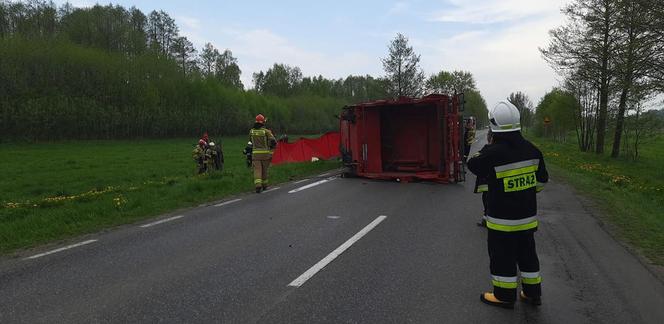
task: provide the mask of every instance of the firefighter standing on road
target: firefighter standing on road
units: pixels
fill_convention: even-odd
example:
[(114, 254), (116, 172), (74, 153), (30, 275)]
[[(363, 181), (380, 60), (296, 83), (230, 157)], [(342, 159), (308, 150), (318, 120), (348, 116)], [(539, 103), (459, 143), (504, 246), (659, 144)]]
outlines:
[(272, 156), (272, 151), (276, 146), (276, 139), (270, 130), (266, 129), (265, 126), (266, 119), (262, 114), (256, 115), (254, 127), (250, 131), (249, 141), (252, 143), (252, 162), (254, 173), (254, 181), (256, 193), (260, 193), (262, 190), (266, 190), (269, 184), (268, 181), (268, 171)]
[(464, 129), (464, 161), (467, 160), (471, 147), (475, 140), (475, 126), (474, 117), (469, 117), (466, 121)]
[(488, 231), (488, 247), (493, 288), (493, 292), (484, 292), (479, 298), (486, 304), (513, 309), (518, 285), (517, 266), (520, 273), (522, 288), (520, 295), (522, 301), (535, 305), (541, 304), (541, 282), (539, 262), (535, 247), (534, 234), (538, 227), (537, 215), (536, 193), (540, 191), (548, 180), (548, 176), (542, 154), (535, 146), (523, 138), (520, 131), (520, 116), (516, 107), (508, 102), (499, 102), (489, 113), (490, 126), (493, 134), (493, 144), (485, 147), (468, 161), (468, 167), (476, 176), (487, 179), (488, 189), (488, 214), (485, 221)]

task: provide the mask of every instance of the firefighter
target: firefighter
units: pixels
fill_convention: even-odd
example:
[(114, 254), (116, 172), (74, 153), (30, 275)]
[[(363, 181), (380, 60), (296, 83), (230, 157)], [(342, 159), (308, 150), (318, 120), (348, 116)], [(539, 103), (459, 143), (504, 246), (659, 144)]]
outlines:
[(259, 193), (268, 188), (268, 171), (272, 156), (272, 151), (276, 146), (276, 139), (270, 130), (266, 129), (265, 126), (266, 119), (262, 114), (256, 115), (254, 127), (250, 131), (250, 141), (252, 144), (252, 163), (254, 171), (254, 181), (256, 193)]
[(195, 147), (192, 153), (192, 158), (193, 158), (197, 165), (198, 170), (198, 174), (202, 174), (202, 173), (206, 172), (206, 167), (205, 158), (206, 154), (207, 144), (204, 139), (200, 139), (198, 143)]
[[(477, 224), (477, 226), (486, 227), (486, 217), (488, 214), (488, 209), (487, 205), (488, 201), (488, 186), (486, 178), (476, 177), (476, 181), (474, 191), (474, 193), (481, 193), (482, 200), (483, 206), (483, 215), (481, 220)], [(487, 133), (487, 143), (484, 147), (488, 145), (492, 144), (492, 133), (490, 129)]]
[(253, 145), (251, 141), (249, 141), (243, 151), (243, 153), (245, 156), (247, 167), (252, 167), (252, 157)]
[(216, 143), (211, 141), (209, 144), (212, 163), (213, 166), (215, 170), (222, 171), (223, 169), (224, 159), (222, 147), (220, 143), (218, 142)]
[(493, 288), (493, 292), (486, 292), (480, 295), (481, 301), (487, 304), (512, 309), (516, 300), (518, 283), (517, 266), (520, 273), (522, 288), (519, 296), (522, 301), (535, 305), (541, 305), (541, 280), (539, 262), (535, 247), (534, 234), (538, 227), (536, 195), (548, 180), (548, 176), (542, 154), (535, 146), (523, 138), (520, 131), (520, 115), (516, 107), (508, 102), (499, 102), (488, 114), (490, 125), (493, 135), (493, 144), (485, 147), (469, 159), (468, 168), (478, 177), (486, 179), (488, 186), (488, 212), (486, 223), (488, 235), (487, 239)]
[(475, 118), (472, 117), (468, 118), (465, 124), (464, 139), (464, 161), (467, 160), (471, 147), (475, 140), (475, 132), (474, 119)]
[[(214, 149), (212, 145), (208, 144), (208, 145), (205, 150), (204, 163), (206, 172), (212, 172), (214, 169), (214, 156), (215, 154)], [(209, 142), (212, 143), (214, 142)]]
[(220, 146), (216, 145), (214, 142), (210, 141), (208, 151), (209, 151), (210, 159), (209, 166), (215, 170), (220, 170), (221, 168), (221, 161)]

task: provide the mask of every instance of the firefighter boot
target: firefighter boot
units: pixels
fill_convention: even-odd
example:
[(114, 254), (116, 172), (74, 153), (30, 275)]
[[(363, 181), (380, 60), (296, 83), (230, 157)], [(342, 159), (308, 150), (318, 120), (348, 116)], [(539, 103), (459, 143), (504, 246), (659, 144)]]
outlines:
[(521, 291), (519, 297), (520, 295), (520, 300), (524, 302), (532, 305), (537, 306), (541, 305), (541, 298), (539, 297), (535, 298), (531, 298), (527, 296), (526, 295), (523, 291)]
[(261, 192), (263, 188), (264, 187), (257, 187), (256, 186), (255, 191), (258, 195), (259, 192), (260, 194)]
[(480, 294), (480, 300), (484, 303), (489, 305), (494, 306), (510, 309), (514, 309), (514, 303), (512, 302), (504, 302), (499, 300), (495, 297), (493, 293), (487, 292)]

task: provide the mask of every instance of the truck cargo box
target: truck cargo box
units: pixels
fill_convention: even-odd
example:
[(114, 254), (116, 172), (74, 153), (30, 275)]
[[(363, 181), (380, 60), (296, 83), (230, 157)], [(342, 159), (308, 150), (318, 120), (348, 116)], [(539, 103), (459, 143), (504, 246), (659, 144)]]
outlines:
[(464, 177), (462, 157), (462, 139), (461, 112), (463, 108), (463, 94), (451, 97), (444, 95), (431, 95), (421, 98), (400, 98), (396, 100), (384, 100), (357, 104), (344, 107), (340, 117), (341, 151), (343, 161), (350, 174), (363, 177), (379, 179), (394, 179), (402, 181), (429, 180), (443, 183), (463, 181)]

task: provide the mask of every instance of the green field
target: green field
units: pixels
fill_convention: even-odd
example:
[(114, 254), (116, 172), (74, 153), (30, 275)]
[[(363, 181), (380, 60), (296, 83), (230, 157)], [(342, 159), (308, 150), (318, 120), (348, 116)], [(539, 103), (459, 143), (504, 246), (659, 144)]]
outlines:
[[(196, 139), (118, 141), (77, 141), (42, 144), (0, 144), (0, 253), (5, 254), (15, 250), (95, 231), (112, 226), (133, 222), (173, 210), (219, 199), (226, 196), (253, 190), (252, 171), (246, 167), (242, 150), (247, 141), (244, 137), (222, 139), (226, 163), (223, 172), (216, 172), (205, 175), (195, 175), (196, 168), (191, 156)], [(314, 163), (287, 164), (271, 168), (270, 183), (284, 182), (338, 167), (338, 162), (322, 161)]]
[(581, 192), (586, 193), (597, 202), (602, 212), (603, 218), (620, 238), (628, 242), (639, 250), (655, 264), (664, 266), (664, 135), (642, 146), (642, 155), (638, 161), (623, 159), (613, 159), (607, 156), (598, 156), (593, 153), (580, 153), (575, 143), (560, 144), (549, 140), (534, 137), (530, 137), (543, 152), (546, 161), (552, 170), (553, 176), (561, 178), (575, 187)]

